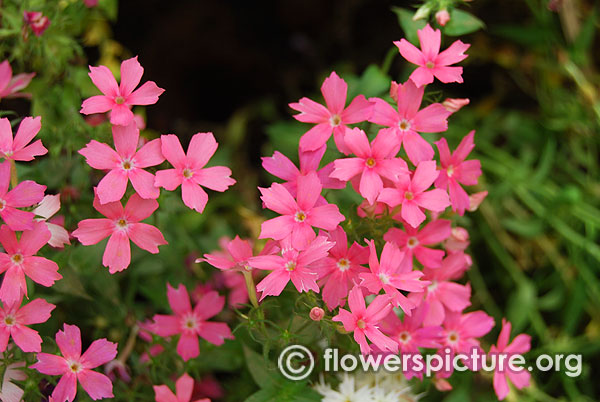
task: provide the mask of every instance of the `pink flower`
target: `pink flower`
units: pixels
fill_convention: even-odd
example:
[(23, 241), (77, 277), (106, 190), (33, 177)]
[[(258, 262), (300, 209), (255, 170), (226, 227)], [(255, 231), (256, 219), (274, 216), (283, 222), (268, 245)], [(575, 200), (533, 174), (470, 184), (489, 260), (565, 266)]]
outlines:
[(480, 350), (480, 344), (477, 338), (483, 337), (494, 327), (494, 319), (482, 311), (469, 312), (471, 313), (462, 314), (459, 312), (447, 312), (443, 325), (444, 330), (442, 334), (441, 341), (442, 345), (450, 348), (453, 353), (462, 353), (468, 355), (472, 354), (472, 349), (476, 348)]
[(50, 26), (50, 20), (45, 16), (44, 16), (42, 12), (24, 11), (24, 19), (25, 23), (29, 25), (32, 30), (37, 37), (41, 36), (45, 30)]
[[(191, 402), (194, 385), (194, 379), (185, 372), (176, 382), (176, 395), (169, 389), (167, 385), (153, 386), (155, 393), (155, 402)], [(210, 402), (210, 400), (206, 398), (197, 400), (194, 402)]]
[(339, 150), (347, 155), (350, 151), (344, 144), (343, 138), (347, 124), (354, 124), (367, 120), (372, 112), (372, 105), (362, 94), (353, 99), (349, 106), (345, 108), (347, 96), (347, 83), (333, 71), (330, 76), (326, 78), (321, 88), (327, 107), (317, 103), (305, 97), (300, 99), (298, 103), (292, 103), (288, 106), (301, 113), (294, 116), (297, 120), (307, 123), (317, 123), (314, 127), (304, 134), (300, 140), (300, 150), (305, 151), (314, 151), (322, 147), (330, 137), (333, 131), (335, 142)]
[(435, 187), (440, 188), (444, 190), (448, 189), (453, 211), (459, 212), (457, 214), (463, 215), (465, 210), (469, 208), (470, 204), (469, 197), (460, 184), (465, 185), (476, 185), (481, 172), (481, 165), (479, 160), (473, 160), (465, 161), (465, 159), (475, 146), (473, 140), (475, 131), (471, 131), (468, 135), (464, 137), (455, 151), (451, 154), (445, 137), (435, 143), (439, 150), (441, 167), (439, 175), (435, 182)]
[(29, 367), (47, 375), (62, 375), (50, 398), (55, 402), (74, 401), (77, 391), (77, 381), (81, 384), (83, 388), (93, 400), (114, 397), (112, 390), (112, 383), (106, 375), (91, 370), (114, 359), (117, 354), (117, 344), (103, 339), (95, 340), (82, 356), (81, 351), (81, 335), (80, 330), (77, 326), (64, 324), (64, 330), (56, 333), (56, 341), (63, 357), (46, 353), (37, 353), (38, 362)]
[(282, 215), (262, 223), (259, 239), (271, 238), (277, 240), (282, 240), (287, 237), (291, 237), (291, 246), (299, 250), (306, 248), (309, 242), (316, 237), (312, 226), (327, 230), (334, 230), (344, 218), (335, 204), (328, 204), (315, 206), (321, 194), (322, 186), (320, 181), (315, 172), (311, 172), (305, 176), (298, 176), (298, 184), (297, 199), (295, 199), (285, 187), (278, 183), (273, 183), (270, 188), (258, 188), (262, 194), (261, 198), (268, 208)]
[(429, 285), (429, 282), (419, 280), (424, 274), (420, 271), (414, 270), (406, 266), (400, 264), (405, 260), (403, 254), (394, 243), (386, 242), (383, 248), (380, 261), (378, 259), (374, 241), (368, 241), (370, 251), (369, 262), (370, 272), (360, 274), (361, 281), (360, 285), (367, 288), (372, 294), (378, 294), (382, 288), (392, 304), (396, 307), (400, 307), (407, 315), (411, 315), (411, 310), (415, 308), (416, 304), (403, 295), (400, 290), (411, 292), (421, 292), (425, 286)]
[(324, 317), (325, 313), (323, 309), (319, 307), (313, 307), (310, 312), (309, 315), (310, 319), (314, 321), (319, 321)]
[(443, 9), (436, 12), (435, 16), (436, 20), (440, 26), (444, 26), (451, 20), (450, 15), (447, 9)]
[(35, 156), (45, 155), (48, 151), (42, 144), (41, 140), (37, 140), (31, 144), (28, 143), (37, 135), (41, 128), (41, 117), (25, 117), (21, 122), (13, 140), (12, 128), (10, 122), (7, 118), (0, 119), (0, 156), (7, 160), (24, 161), (29, 161), (33, 160)]
[(226, 323), (211, 322), (207, 320), (216, 315), (223, 309), (226, 300), (215, 291), (209, 292), (202, 296), (193, 310), (188, 293), (185, 287), (181, 284), (176, 290), (167, 283), (167, 296), (169, 304), (175, 315), (162, 315), (158, 314), (153, 317), (155, 323), (153, 330), (159, 336), (166, 337), (181, 334), (177, 346), (177, 353), (186, 361), (199, 355), (199, 347), (198, 336), (215, 345), (222, 345), (225, 339), (235, 339)]
[(97, 194), (101, 204), (118, 201), (124, 196), (128, 181), (132, 182), (133, 187), (140, 197), (146, 199), (156, 199), (159, 195), (159, 188), (154, 186), (155, 176), (143, 169), (161, 163), (165, 160), (161, 152), (161, 139), (156, 139), (148, 142), (138, 150), (139, 131), (133, 122), (126, 126), (113, 125), (112, 130), (116, 151), (111, 148), (106, 144), (93, 140), (78, 152), (85, 157), (88, 164), (95, 169), (110, 170), (99, 183), (97, 187)]
[(60, 195), (46, 195), (38, 205), (32, 211), (35, 215), (42, 218), (36, 218), (36, 221), (44, 221), (51, 233), (51, 237), (48, 243), (50, 246), (58, 248), (63, 248), (65, 244), (70, 244), (69, 234), (62, 224), (54, 223), (62, 217), (53, 218), (50, 222), (50, 218), (58, 212), (60, 208)]
[(161, 147), (163, 155), (173, 165), (174, 169), (161, 170), (156, 173), (155, 185), (171, 192), (181, 185), (182, 189), (182, 197), (184, 204), (202, 214), (208, 200), (208, 196), (201, 186), (206, 187), (212, 190), (222, 192), (237, 182), (231, 177), (231, 171), (228, 167), (218, 166), (205, 168), (206, 164), (216, 151), (218, 145), (212, 133), (197, 133), (192, 138), (188, 147), (187, 156), (184, 152), (178, 137), (172, 134), (161, 136)]
[(337, 228), (327, 233), (328, 240), (335, 244), (329, 251), (329, 256), (325, 258), (318, 264), (319, 282), (321, 286), (324, 282), (322, 297), (328, 308), (332, 310), (338, 306), (344, 306), (349, 290), (354, 284), (359, 282), (359, 274), (363, 272), (368, 272), (367, 268), (364, 267), (360, 264), (367, 264), (369, 257), (369, 251), (367, 247), (362, 246), (355, 242), (348, 248), (348, 242), (347, 235), (339, 225)]
[(22, 296), (13, 303), (4, 303), (3, 307), (0, 307), (0, 352), (5, 352), (9, 338), (11, 337), (17, 346), (24, 352), (40, 352), (42, 340), (37, 331), (26, 326), (46, 322), (50, 317), (50, 313), (56, 306), (47, 302), (42, 299), (36, 299), (21, 307), (22, 300)]
[(469, 267), (469, 262), (466, 255), (462, 252), (449, 255), (443, 260), (440, 268), (433, 269), (425, 268), (423, 271), (425, 275), (424, 279), (430, 281), (430, 285), (425, 289), (425, 301), (430, 305), (424, 320), (425, 325), (441, 325), (446, 316), (446, 312), (460, 312), (470, 305), (471, 288), (469, 284), (463, 285), (451, 281), (460, 279)]
[[(491, 345), (490, 354), (504, 354), (509, 357), (516, 354), (523, 355), (531, 349), (531, 336), (524, 334), (517, 335), (509, 345), (511, 327), (511, 323), (504, 319), (502, 321), (502, 328), (496, 345)], [(508, 395), (509, 391), (507, 380), (508, 379), (519, 389), (529, 386), (531, 374), (524, 368), (519, 371), (514, 371), (505, 366), (505, 370), (501, 371), (497, 366), (494, 372), (493, 383), (495, 392), (499, 400), (503, 400)]]
[(108, 219), (87, 219), (79, 222), (78, 227), (72, 234), (84, 245), (94, 245), (109, 236), (109, 239), (103, 257), (103, 266), (108, 267), (111, 274), (124, 270), (129, 266), (131, 257), (130, 240), (134, 242), (137, 246), (153, 254), (159, 253), (158, 246), (168, 244), (159, 229), (151, 225), (139, 222), (150, 216), (158, 207), (158, 201), (143, 199), (137, 194), (133, 194), (129, 199), (125, 207), (119, 202), (100, 204), (98, 197), (94, 197), (94, 208)]
[(22, 93), (17, 93), (21, 90), (28, 86), (35, 74), (36, 73), (25, 73), (19, 74), (13, 77), (12, 69), (7, 59), (0, 64), (0, 99), (5, 98), (30, 97), (30, 94)]
[(159, 97), (165, 90), (158, 87), (155, 82), (151, 81), (146, 82), (140, 87), (134, 91), (140, 82), (144, 70), (135, 56), (122, 62), (120, 71), (121, 73), (121, 83), (118, 85), (111, 71), (105, 66), (94, 67), (90, 65), (90, 73), (88, 74), (93, 82), (103, 95), (93, 96), (83, 101), (81, 111), (81, 113), (86, 115), (111, 111), (110, 122), (114, 125), (129, 125), (134, 118), (131, 108), (134, 105), (150, 105), (156, 103)]
[(8, 189), (11, 178), (11, 161), (5, 161), (0, 164), (0, 216), (11, 229), (17, 231), (32, 229), (34, 225), (34, 213), (18, 209), (16, 208), (28, 207), (38, 203), (43, 199), (46, 186), (41, 185), (29, 180), (20, 182), (16, 187), (9, 191)]
[(448, 67), (452, 64), (457, 63), (468, 57), (464, 53), (471, 45), (465, 44), (459, 40), (455, 41), (449, 48), (440, 53), (441, 37), (441, 33), (439, 29), (434, 30), (428, 23), (425, 27), (417, 32), (422, 50), (418, 49), (408, 41), (404, 39), (394, 42), (403, 57), (410, 62), (419, 66), (411, 75), (410, 79), (419, 87), (433, 82), (434, 76), (444, 83), (457, 82), (462, 84), (462, 67)]
[(397, 101), (397, 110), (383, 99), (375, 98), (369, 99), (375, 104), (372, 115), (369, 121), (373, 123), (388, 127), (391, 132), (395, 133), (402, 144), (410, 160), (415, 166), (421, 161), (433, 159), (434, 153), (432, 146), (426, 140), (422, 138), (419, 132), (434, 133), (446, 131), (448, 126), (447, 119), (451, 113), (441, 103), (434, 103), (419, 110), (424, 93), (424, 87), (419, 88), (409, 79), (405, 84), (396, 84), (395, 93)]
[(450, 237), (443, 242), (443, 246), (448, 253), (454, 253), (464, 251), (468, 247), (469, 243), (469, 234), (467, 230), (461, 227), (455, 227), (451, 229), (451, 233)]
[[(224, 251), (220, 252), (215, 252), (211, 254), (205, 254), (203, 258), (199, 258), (194, 262), (206, 262), (215, 267), (222, 270), (249, 271), (253, 268), (250, 264), (249, 260), (253, 255), (252, 244), (247, 240), (243, 240), (237, 235), (233, 240), (229, 241), (226, 237), (222, 244)], [(273, 254), (279, 251), (277, 243), (273, 241), (267, 241), (259, 255), (266, 255)]]
[(319, 170), (319, 164), (326, 150), (326, 144), (314, 151), (299, 151), (300, 170), (295, 166), (292, 161), (276, 150), (272, 157), (262, 157), (262, 166), (266, 171), (279, 178), (287, 182), (281, 184), (296, 198), (297, 192), (297, 182), (299, 176), (306, 175), (311, 172), (316, 172), (322, 184), (323, 188), (337, 189), (344, 188), (346, 184), (336, 179), (329, 177), (334, 167), (333, 162), (328, 164)]
[(436, 249), (429, 248), (424, 246), (437, 244), (443, 241), (449, 237), (451, 233), (451, 223), (449, 220), (439, 219), (427, 224), (420, 230), (409, 225), (405, 225), (405, 231), (398, 228), (391, 228), (384, 236), (384, 240), (395, 243), (405, 254), (406, 263), (412, 270), (413, 262), (413, 255), (424, 267), (433, 268), (437, 268), (441, 266), (441, 262), (445, 251)]
[(9, 364), (6, 368), (4, 372), (2, 383), (0, 390), (0, 400), (4, 402), (21, 402), (25, 391), (11, 381), (13, 380), (22, 381), (28, 379), (27, 375), (23, 369), (27, 364), (24, 362), (17, 362)]
[(249, 262), (255, 268), (267, 270), (273, 270), (255, 288), (262, 293), (260, 300), (264, 299), (268, 295), (278, 296), (289, 282), (291, 280), (298, 292), (306, 292), (312, 289), (315, 293), (319, 293), (319, 288), (316, 282), (318, 275), (314, 265), (327, 256), (329, 250), (333, 247), (333, 243), (327, 241), (327, 237), (320, 236), (310, 242), (307, 248), (302, 251), (298, 251), (289, 245), (289, 239), (283, 242), (282, 256), (275, 255), (259, 256), (250, 258)]
[(392, 307), (387, 296), (383, 295), (377, 296), (367, 308), (365, 302), (360, 286), (355, 286), (349, 293), (348, 302), (350, 311), (340, 308), (339, 313), (331, 320), (343, 323), (345, 331), (353, 332), (355, 341), (359, 344), (362, 355), (370, 354), (371, 348), (367, 342), (367, 338), (381, 350), (397, 353), (398, 349), (398, 344), (380, 331), (379, 326), (380, 321), (388, 315), (392, 309)]
[(357, 158), (338, 159), (334, 163), (335, 168), (329, 176), (344, 181), (348, 181), (356, 176), (360, 177), (359, 192), (370, 204), (374, 204), (380, 192), (384, 186), (382, 178), (394, 181), (401, 175), (409, 175), (407, 163), (399, 158), (395, 158), (399, 145), (398, 137), (392, 132), (381, 130), (370, 144), (364, 131), (354, 127), (353, 131), (348, 129), (344, 137), (345, 144)]
[(398, 176), (398, 180), (395, 184), (395, 188), (385, 188), (381, 192), (377, 200), (385, 203), (392, 208), (401, 205), (401, 217), (411, 226), (417, 228), (425, 219), (425, 215), (421, 209), (425, 209), (436, 212), (441, 212), (450, 204), (448, 194), (444, 191), (440, 189), (426, 190), (433, 184), (439, 173), (436, 169), (436, 161), (423, 161), (418, 164), (411, 178), (406, 176)]
[(0, 292), (0, 300), (8, 304), (16, 303), (23, 293), (27, 297), (27, 288), (25, 276), (37, 283), (47, 287), (52, 286), (56, 280), (61, 279), (62, 275), (57, 272), (59, 267), (55, 262), (35, 255), (50, 239), (51, 233), (43, 222), (36, 222), (31, 230), (23, 231), (18, 241), (15, 232), (5, 225), (0, 228), (0, 241), (6, 253), (0, 253), (0, 273), (5, 273)]
[(98, 0), (84, 0), (84, 3), (86, 7), (91, 8), (97, 6), (98, 2)]

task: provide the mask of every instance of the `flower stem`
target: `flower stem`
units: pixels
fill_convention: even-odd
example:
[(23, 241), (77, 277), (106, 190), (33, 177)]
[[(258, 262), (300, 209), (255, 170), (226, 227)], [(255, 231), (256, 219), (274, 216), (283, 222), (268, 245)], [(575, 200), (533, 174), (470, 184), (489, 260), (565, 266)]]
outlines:
[(11, 179), (10, 177), (11, 183), (11, 187), (14, 188), (18, 185), (18, 176), (15, 162), (14, 160), (10, 160), (11, 172)]
[(247, 289), (249, 297), (251, 303), (255, 308), (259, 307), (257, 299), (256, 290), (254, 282), (251, 271), (243, 271), (243, 273), (247, 287)]

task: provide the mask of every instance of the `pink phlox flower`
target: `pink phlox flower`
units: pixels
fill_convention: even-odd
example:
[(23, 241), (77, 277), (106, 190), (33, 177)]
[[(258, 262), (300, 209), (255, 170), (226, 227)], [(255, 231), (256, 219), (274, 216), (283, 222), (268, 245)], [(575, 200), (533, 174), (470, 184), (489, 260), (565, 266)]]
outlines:
[(24, 11), (24, 19), (25, 23), (29, 25), (34, 34), (38, 37), (42, 35), (45, 30), (49, 27), (50, 21), (48, 17), (44, 16), (42, 12), (30, 11)]
[(313, 227), (333, 231), (344, 218), (335, 204), (316, 205), (322, 190), (322, 185), (316, 173), (312, 171), (306, 175), (298, 177), (298, 188), (296, 200), (284, 186), (274, 182), (270, 188), (258, 188), (262, 194), (261, 198), (266, 207), (282, 215), (262, 223), (261, 228), (260, 239), (270, 238), (276, 240), (282, 240), (291, 236), (291, 245), (298, 250), (306, 248), (309, 242), (316, 237)]
[(0, 240), (5, 252), (0, 254), (0, 273), (4, 272), (4, 277), (0, 291), (0, 300), (8, 304), (16, 303), (23, 294), (27, 297), (27, 286), (25, 276), (43, 286), (50, 287), (63, 276), (57, 272), (59, 268), (54, 261), (35, 255), (47, 243), (52, 235), (45, 224), (41, 222), (36, 222), (31, 230), (23, 231), (18, 241), (15, 232), (6, 225), (0, 226)]
[(470, 244), (468, 231), (464, 228), (456, 226), (452, 228), (450, 237), (443, 241), (443, 246), (445, 250), (449, 253), (454, 253), (464, 251)]
[(359, 278), (359, 274), (363, 272), (368, 272), (367, 268), (361, 265), (368, 262), (369, 251), (367, 247), (362, 246), (355, 242), (348, 248), (347, 233), (339, 226), (333, 230), (325, 233), (329, 241), (335, 244), (329, 251), (329, 255), (318, 263), (317, 268), (319, 279), (319, 285), (322, 286), (322, 297), (329, 310), (345, 305), (345, 300), (348, 295), (349, 289), (356, 283), (360, 282)]
[(424, 93), (424, 87), (418, 88), (409, 80), (403, 84), (396, 84), (397, 110), (385, 100), (378, 98), (370, 98), (369, 100), (374, 103), (373, 113), (369, 121), (389, 128), (383, 130), (393, 132), (399, 139), (398, 149), (402, 143), (411, 162), (416, 166), (419, 162), (433, 159), (434, 151), (430, 143), (423, 139), (419, 133), (435, 133), (447, 131), (448, 125), (447, 118), (451, 113), (441, 103), (432, 103), (419, 111)]
[(155, 324), (153, 329), (156, 334), (162, 337), (168, 337), (181, 334), (177, 345), (177, 352), (185, 362), (200, 355), (198, 336), (215, 345), (222, 345), (225, 339), (235, 339), (226, 323), (207, 321), (222, 311), (226, 300), (215, 291), (209, 292), (202, 296), (193, 309), (187, 289), (181, 283), (176, 289), (167, 283), (167, 296), (169, 304), (175, 315), (164, 315), (158, 314), (153, 317)]
[(31, 301), (25, 305), (21, 307), (22, 301), (22, 295), (13, 303), (4, 303), (0, 308), (0, 352), (5, 352), (9, 338), (11, 337), (17, 346), (24, 352), (40, 352), (42, 340), (37, 331), (29, 328), (28, 325), (37, 324), (45, 322), (50, 318), (50, 313), (56, 306), (47, 302), (43, 299), (36, 299)]
[[(401, 320), (394, 311), (390, 312), (386, 318), (381, 322), (381, 329), (385, 334), (398, 343), (400, 355), (416, 355), (421, 353), (419, 348), (432, 348), (436, 349), (442, 346), (439, 341), (442, 331), (442, 327), (425, 325), (423, 321), (427, 313), (428, 306), (427, 303), (422, 303), (414, 309), (411, 316), (404, 316)], [(409, 367), (403, 367), (403, 373), (408, 380), (415, 376), (422, 379), (423, 375), (422, 370), (417, 370), (409, 359)]]
[[(295, 198), (297, 195), (297, 181), (299, 176), (315, 171), (320, 180), (323, 188), (334, 189), (340, 189), (345, 187), (345, 183), (339, 180), (329, 177), (334, 168), (333, 161), (319, 170), (319, 164), (327, 148), (324, 144), (322, 147), (314, 151), (305, 151), (299, 150), (299, 162), (300, 168), (297, 168), (291, 160), (276, 150), (272, 157), (262, 157), (262, 165), (265, 170), (275, 176), (286, 181), (282, 184)], [(320, 204), (328, 203), (323, 197), (320, 197)]]
[(404, 225), (405, 230), (397, 228), (391, 228), (384, 236), (385, 241), (395, 243), (405, 254), (406, 264), (412, 269), (414, 256), (424, 267), (433, 268), (439, 268), (445, 253), (441, 250), (427, 247), (426, 246), (436, 245), (447, 239), (451, 234), (451, 221), (443, 219), (438, 219), (428, 223), (421, 229), (408, 225)]
[(368, 200), (364, 200), (357, 208), (357, 215), (362, 218), (368, 217), (377, 219), (381, 217), (384, 213), (388, 212), (389, 208), (386, 204), (380, 202), (376, 202), (373, 204), (369, 204)]
[(67, 244), (70, 244), (69, 235), (68, 231), (64, 227), (64, 217), (59, 216), (52, 218), (60, 209), (60, 195), (46, 195), (38, 205), (32, 211), (36, 217), (36, 221), (44, 221), (51, 233), (51, 237), (48, 243), (51, 247), (62, 248)]
[(28, 377), (24, 370), (26, 364), (23, 360), (22, 362), (14, 362), (6, 366), (4, 373), (0, 390), (0, 400), (4, 402), (21, 402), (25, 391), (11, 381), (13, 380), (20, 381), (25, 381)]
[(36, 73), (23, 73), (13, 76), (12, 69), (7, 59), (0, 64), (0, 99), (4, 98), (31, 97), (31, 94), (23, 93), (19, 93), (19, 91), (27, 87)]
[(89, 65), (90, 70), (89, 75), (92, 81), (102, 93), (84, 100), (82, 104), (81, 113), (86, 115), (111, 111), (110, 116), (110, 124), (128, 126), (134, 118), (131, 108), (134, 105), (150, 105), (157, 102), (164, 89), (158, 87), (155, 82), (151, 81), (146, 82), (136, 90), (133, 90), (139, 85), (144, 70), (135, 56), (122, 62), (120, 69), (121, 81), (119, 86), (111, 71), (105, 66), (94, 67)]
[(225, 166), (204, 167), (217, 150), (218, 145), (212, 133), (197, 133), (191, 138), (186, 155), (184, 152), (178, 137), (172, 134), (161, 136), (161, 148), (164, 156), (174, 168), (158, 171), (156, 175), (155, 185), (171, 192), (181, 185), (183, 202), (188, 207), (202, 213), (208, 201), (208, 196), (202, 187), (206, 187), (215, 191), (223, 192), (237, 182), (231, 177), (231, 170)]
[(421, 47), (421, 51), (405, 39), (394, 42), (403, 57), (408, 61), (418, 66), (420, 66), (411, 73), (410, 78), (418, 87), (434, 82), (434, 77), (444, 83), (456, 82), (463, 83), (462, 72), (462, 67), (448, 67), (451, 65), (459, 62), (469, 57), (463, 53), (471, 46), (458, 40), (452, 43), (450, 47), (440, 53), (441, 39), (441, 32), (427, 24), (425, 27), (417, 31)]
[(317, 124), (300, 138), (300, 150), (305, 151), (313, 151), (322, 147), (333, 134), (336, 145), (341, 152), (347, 154), (351, 151), (346, 147), (343, 138), (347, 125), (366, 121), (371, 116), (373, 105), (362, 94), (352, 100), (349, 106), (345, 107), (347, 96), (347, 83), (333, 71), (330, 76), (326, 78), (321, 88), (322, 93), (326, 103), (326, 107), (305, 97), (300, 99), (298, 103), (292, 103), (288, 106), (301, 113), (294, 116), (298, 121)]
[[(520, 334), (515, 337), (511, 343), (509, 343), (511, 328), (511, 323), (503, 318), (502, 323), (502, 328), (496, 345), (491, 345), (490, 354), (504, 354), (509, 357), (516, 354), (523, 355), (531, 349), (531, 337), (526, 334)], [(504, 370), (500, 371), (498, 364), (494, 372), (493, 383), (495, 392), (499, 400), (503, 400), (509, 393), (509, 387), (506, 379), (510, 379), (517, 389), (522, 389), (530, 385), (530, 380), (531, 376), (527, 369), (523, 368), (519, 371), (511, 370), (506, 363), (508, 359), (506, 357)]]
[(84, 245), (93, 245), (108, 237), (109, 238), (103, 257), (103, 266), (108, 267), (111, 274), (124, 270), (129, 266), (131, 258), (130, 240), (134, 242), (137, 246), (153, 254), (159, 253), (158, 246), (168, 244), (159, 229), (141, 221), (149, 217), (158, 207), (158, 201), (150, 199), (142, 199), (136, 192), (129, 199), (124, 209), (120, 201), (101, 204), (96, 194), (93, 205), (96, 210), (106, 217), (105, 219), (87, 219), (79, 222), (78, 227), (72, 234)]
[(479, 160), (471, 160), (465, 161), (465, 159), (475, 146), (473, 140), (475, 131), (471, 131), (468, 135), (464, 137), (459, 145), (453, 153), (450, 153), (447, 142), (444, 137), (435, 143), (439, 151), (441, 164), (440, 173), (435, 182), (435, 187), (448, 190), (453, 211), (456, 211), (459, 215), (463, 215), (465, 210), (469, 209), (470, 203), (468, 194), (460, 185), (476, 185), (481, 172), (481, 165)]
[(372, 350), (366, 339), (368, 339), (381, 350), (397, 353), (398, 349), (398, 344), (392, 339), (382, 333), (380, 329), (380, 322), (389, 314), (392, 309), (389, 299), (386, 295), (379, 295), (366, 307), (365, 300), (360, 286), (356, 286), (349, 292), (348, 301), (349, 311), (341, 307), (338, 314), (331, 319), (342, 323), (346, 331), (353, 332), (354, 339), (359, 344), (362, 355), (368, 355)]
[(365, 132), (357, 128), (347, 130), (344, 138), (346, 145), (356, 157), (339, 159), (334, 162), (334, 169), (330, 177), (344, 181), (348, 181), (356, 176), (359, 181), (359, 192), (370, 204), (374, 204), (384, 185), (383, 179), (387, 179), (393, 182), (397, 180), (400, 175), (409, 175), (408, 166), (404, 160), (395, 157), (399, 142), (396, 135), (388, 131), (381, 130), (370, 144)]
[(139, 131), (133, 122), (127, 126), (113, 125), (112, 130), (116, 151), (106, 144), (93, 140), (78, 152), (85, 157), (88, 164), (95, 169), (109, 171), (102, 179), (97, 186), (97, 194), (101, 204), (118, 201), (122, 199), (126, 191), (128, 181), (130, 181), (135, 191), (144, 199), (157, 199), (160, 193), (159, 188), (154, 186), (155, 176), (143, 169), (161, 164), (165, 160), (161, 152), (161, 139), (155, 139), (148, 142), (138, 150)]
[[(249, 260), (253, 255), (253, 250), (252, 243), (248, 240), (242, 240), (238, 235), (232, 240), (225, 238), (220, 240), (222, 251), (217, 251), (210, 254), (205, 254), (203, 258), (196, 259), (195, 263), (206, 262), (215, 267), (224, 271), (232, 270), (241, 272), (246, 271), (251, 271), (253, 267), (249, 264)], [(276, 241), (268, 240), (259, 255), (269, 255), (279, 252), (279, 247)]]
[(28, 180), (20, 182), (17, 186), (9, 191), (9, 186), (11, 178), (11, 161), (5, 161), (0, 164), (0, 216), (11, 229), (16, 231), (31, 230), (34, 226), (34, 213), (17, 209), (27, 207), (37, 204), (43, 199), (46, 186), (38, 184), (32, 181)]
[(77, 326), (64, 324), (64, 330), (59, 330), (56, 335), (56, 341), (62, 356), (45, 353), (37, 353), (38, 362), (29, 367), (47, 375), (62, 375), (49, 400), (57, 402), (74, 401), (77, 391), (77, 381), (81, 384), (83, 388), (93, 400), (113, 397), (111, 380), (105, 375), (92, 370), (114, 359), (117, 354), (117, 344), (103, 338), (93, 341), (85, 353), (81, 354), (81, 332)]
[(249, 262), (255, 268), (272, 271), (256, 286), (257, 291), (263, 292), (259, 300), (263, 299), (269, 295), (276, 296), (280, 295), (284, 288), (291, 280), (298, 292), (307, 292), (311, 290), (318, 294), (320, 290), (316, 282), (318, 278), (317, 267), (320, 261), (328, 255), (328, 251), (335, 245), (324, 236), (319, 236), (310, 242), (306, 248), (301, 251), (292, 248), (289, 239), (283, 242), (281, 255), (265, 255), (250, 258)]
[(424, 320), (426, 325), (441, 325), (448, 311), (456, 312), (460, 312), (470, 305), (471, 288), (469, 284), (463, 285), (452, 281), (460, 279), (469, 267), (469, 261), (464, 253), (461, 252), (448, 255), (443, 261), (440, 268), (433, 269), (425, 268), (423, 271), (425, 275), (424, 278), (431, 282), (429, 286), (425, 289), (425, 301), (430, 305)]
[[(194, 379), (185, 372), (176, 382), (175, 386), (176, 388), (176, 395), (171, 391), (167, 385), (153, 386), (155, 393), (155, 402), (190, 402), (192, 398), (192, 394), (194, 389)], [(194, 402), (211, 402), (206, 398), (195, 400)]]
[(401, 209), (400, 213), (403, 220), (416, 229), (426, 218), (423, 209), (429, 210), (435, 212), (440, 212), (446, 209), (450, 204), (447, 192), (440, 189), (434, 189), (427, 191), (431, 186), (439, 174), (437, 170), (435, 161), (424, 161), (419, 163), (411, 177), (400, 175), (395, 183), (395, 188), (384, 188), (380, 193), (378, 200), (393, 208), (401, 204)]
[(360, 274), (361, 281), (360, 285), (366, 288), (373, 294), (377, 294), (383, 289), (393, 306), (402, 308), (405, 314), (410, 315), (412, 310), (417, 306), (414, 302), (401, 293), (400, 290), (407, 292), (421, 292), (430, 282), (418, 280), (424, 275), (421, 271), (413, 270), (406, 265), (402, 265), (406, 260), (403, 253), (394, 243), (386, 242), (383, 248), (380, 260), (378, 258), (374, 240), (366, 240), (370, 250), (369, 261), (370, 272)]
[[(463, 314), (460, 312), (447, 311), (445, 317), (443, 324), (443, 330), (440, 340), (443, 349), (437, 352), (444, 354), (449, 350), (450, 355), (458, 354), (471, 355), (474, 348), (477, 349), (483, 356), (483, 351), (477, 338), (480, 338), (487, 334), (494, 326), (494, 319), (482, 311), (476, 311)], [(466, 367), (473, 368), (473, 362), (469, 359), (463, 360)], [(446, 378), (442, 371), (440, 378)]]
[(37, 156), (45, 155), (48, 151), (42, 144), (42, 141), (39, 139), (29, 144), (39, 132), (41, 128), (41, 116), (36, 117), (25, 117), (21, 122), (14, 138), (10, 121), (6, 118), (0, 118), (0, 156), (6, 160), (23, 161), (31, 161)]

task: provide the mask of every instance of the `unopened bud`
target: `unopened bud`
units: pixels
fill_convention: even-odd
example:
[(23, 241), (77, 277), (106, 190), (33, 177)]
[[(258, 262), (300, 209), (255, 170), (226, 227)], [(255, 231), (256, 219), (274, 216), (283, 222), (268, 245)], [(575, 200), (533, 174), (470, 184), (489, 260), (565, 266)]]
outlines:
[(447, 98), (447, 99), (443, 101), (442, 105), (449, 111), (452, 113), (454, 113), (470, 103), (470, 100), (467, 98)]
[(446, 9), (443, 9), (438, 11), (435, 15), (435, 17), (437, 21), (440, 26), (445, 26), (446, 24), (450, 19), (450, 15)]
[(313, 307), (310, 312), (309, 314), (310, 318), (314, 321), (319, 321), (324, 317), (325, 313), (323, 309), (319, 307)]
[(432, 10), (430, 5), (426, 3), (427, 4), (422, 5), (415, 13), (413, 17), (413, 21), (416, 21), (420, 19), (427, 19), (429, 16)]
[(477, 210), (480, 204), (481, 204), (488, 194), (487, 190), (482, 192), (471, 194), (469, 197), (470, 204), (468, 210), (469, 212), (473, 212)]

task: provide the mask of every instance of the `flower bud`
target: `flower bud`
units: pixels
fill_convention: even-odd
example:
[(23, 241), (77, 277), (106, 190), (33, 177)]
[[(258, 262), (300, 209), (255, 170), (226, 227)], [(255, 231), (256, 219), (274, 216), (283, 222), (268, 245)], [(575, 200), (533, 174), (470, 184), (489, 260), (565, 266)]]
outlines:
[(449, 111), (452, 113), (454, 113), (461, 109), (463, 107), (469, 104), (470, 100), (467, 98), (447, 98), (447, 99), (443, 101), (442, 105)]
[(469, 197), (470, 204), (468, 210), (469, 212), (473, 212), (477, 210), (480, 204), (481, 204), (488, 194), (487, 190), (482, 192), (471, 194)]
[(309, 314), (310, 318), (314, 321), (319, 321), (323, 318), (325, 313), (323, 309), (319, 307), (313, 307), (310, 312)]
[(420, 19), (427, 19), (429, 16), (432, 10), (431, 11), (431, 6), (427, 3), (421, 6), (415, 13), (413, 17), (413, 21), (416, 21)]
[(440, 26), (445, 26), (446, 24), (450, 19), (450, 15), (447, 10), (448, 9), (443, 9), (438, 11), (435, 15), (435, 17), (437, 21)]

